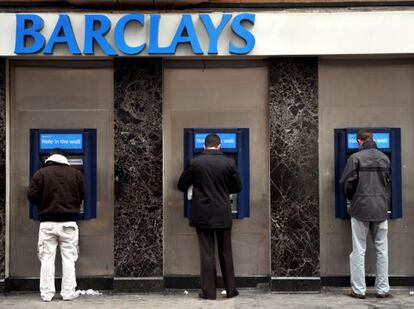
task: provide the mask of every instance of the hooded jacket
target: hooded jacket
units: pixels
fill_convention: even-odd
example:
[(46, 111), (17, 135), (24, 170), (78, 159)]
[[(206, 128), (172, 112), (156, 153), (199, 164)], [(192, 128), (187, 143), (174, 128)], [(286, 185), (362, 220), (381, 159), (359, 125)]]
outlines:
[(182, 174), (178, 182), (178, 187), (181, 191), (185, 191), (193, 184), (193, 192), (190, 213), (190, 225), (199, 228), (209, 229), (230, 228), (232, 225), (232, 214), (229, 194), (240, 192), (242, 188), (241, 180), (237, 168), (233, 159), (228, 157), (218, 150), (204, 150), (202, 153), (191, 160), (189, 165)]
[(350, 156), (348, 160), (340, 181), (342, 191), (346, 197), (351, 202), (348, 211), (351, 216), (361, 221), (376, 222), (385, 221), (388, 217), (388, 211), (390, 203), (390, 184), (391, 180), (390, 161), (386, 155), (377, 149), (377, 144), (373, 141), (366, 141), (360, 146), (360, 151)]
[(82, 173), (76, 169), (70, 166), (65, 156), (55, 154), (49, 157), (45, 162), (45, 166), (39, 169), (33, 176), (27, 192), (27, 196), (30, 202), (37, 207), (40, 221), (54, 221), (58, 222), (67, 221), (75, 221), (80, 211), (80, 206), (84, 198), (85, 191), (84, 178)]

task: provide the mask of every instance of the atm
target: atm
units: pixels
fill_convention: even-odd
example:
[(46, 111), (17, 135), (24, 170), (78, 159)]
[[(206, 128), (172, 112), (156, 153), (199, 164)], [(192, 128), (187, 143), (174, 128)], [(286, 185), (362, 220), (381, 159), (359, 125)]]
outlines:
[[(83, 173), (85, 181), (85, 196), (78, 219), (85, 220), (96, 218), (96, 198), (97, 160), (96, 137), (96, 129), (30, 129), (30, 180), (33, 174), (43, 166), (52, 149), (60, 148), (65, 152), (71, 166), (77, 169)], [(34, 220), (38, 220), (37, 208), (30, 203), (30, 218)]]
[[(372, 128), (373, 138), (377, 145), (378, 149), (388, 156), (391, 162), (391, 200), (390, 207), (388, 211), (388, 215), (389, 219), (395, 219), (402, 218), (402, 186), (401, 163), (401, 128)], [(346, 165), (348, 157), (359, 150), (359, 146), (357, 142), (357, 133), (358, 129), (354, 128), (340, 128), (334, 129), (335, 157), (335, 214), (336, 218), (345, 219), (349, 219), (347, 208), (347, 202), (346, 198), (343, 194), (339, 183), (342, 173)]]
[[(249, 156), (249, 128), (243, 128), (222, 129), (216, 128), (212, 129), (192, 128), (186, 128), (184, 131), (184, 166), (187, 166), (192, 158), (203, 151), (205, 138), (208, 134), (215, 133), (221, 138), (221, 151), (234, 159), (239, 171), (242, 182), (242, 191), (236, 194), (231, 194), (230, 196), (233, 218), (238, 219), (246, 218), (250, 216), (250, 196), (249, 189), (250, 185)], [(187, 193), (184, 193), (184, 216), (188, 217), (191, 210), (191, 200), (188, 199)]]

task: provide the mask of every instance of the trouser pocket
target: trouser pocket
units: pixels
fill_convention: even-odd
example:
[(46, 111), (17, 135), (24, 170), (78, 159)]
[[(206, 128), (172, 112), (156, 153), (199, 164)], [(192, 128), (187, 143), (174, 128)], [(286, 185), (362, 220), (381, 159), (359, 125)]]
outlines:
[(74, 262), (76, 262), (78, 258), (79, 254), (78, 232), (78, 228), (76, 224), (77, 223), (71, 222), (69, 223), (65, 223), (62, 227), (61, 248), (65, 253), (65, 254), (68, 258)]

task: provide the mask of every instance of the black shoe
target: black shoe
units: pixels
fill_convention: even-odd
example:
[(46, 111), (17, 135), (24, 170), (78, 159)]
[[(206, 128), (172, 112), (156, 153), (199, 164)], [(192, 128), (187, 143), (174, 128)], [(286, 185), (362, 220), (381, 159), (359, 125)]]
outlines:
[(365, 295), (355, 293), (353, 290), (347, 294), (347, 296), (358, 299), (365, 299)]
[(235, 289), (232, 293), (226, 295), (227, 298), (232, 298), (238, 296), (239, 294), (238, 290)]
[(376, 293), (376, 297), (379, 298), (391, 298), (393, 297), (392, 294), (388, 293), (379, 294), (381, 293)]
[(202, 292), (201, 292), (198, 294), (199, 298), (204, 299), (214, 300), (217, 298), (215, 297), (213, 298), (209, 297)]

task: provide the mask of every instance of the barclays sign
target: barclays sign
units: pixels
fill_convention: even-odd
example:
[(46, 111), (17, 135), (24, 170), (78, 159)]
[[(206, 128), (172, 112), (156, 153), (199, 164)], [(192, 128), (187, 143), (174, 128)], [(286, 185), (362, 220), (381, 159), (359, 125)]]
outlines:
[[(230, 29), (235, 41), (229, 39), (225, 45), (229, 54), (238, 55), (244, 55), (250, 53), (255, 46), (255, 37), (249, 29), (255, 25), (255, 14), (250, 13), (230, 14), (221, 14), (217, 21), (217, 16), (213, 19), (210, 14), (182, 14), (174, 25), (173, 33), (169, 28), (167, 32), (172, 37), (166, 39), (164, 33), (165, 29), (160, 24), (161, 14), (152, 14), (132, 13), (121, 16), (118, 20), (110, 19), (106, 14), (83, 14), (81, 23), (77, 23), (76, 28), (82, 27), (81, 35), (73, 30), (73, 22), (70, 15), (60, 13), (53, 25), (47, 25), (52, 31), (48, 34), (44, 32), (45, 21), (40, 14), (16, 14), (16, 25), (14, 53), (18, 55), (32, 55), (36, 54), (53, 55), (56, 47), (64, 48), (72, 55), (95, 55), (97, 47), (104, 55), (111, 56), (127, 55), (132, 56), (139, 55), (144, 52), (149, 55), (175, 55), (179, 46), (188, 46), (194, 55), (218, 55), (218, 43), (224, 30)], [(208, 39), (208, 44), (201, 44), (200, 32)], [(168, 43), (160, 44), (161, 36)], [(129, 35), (127, 39), (125, 34), (127, 27)]]

